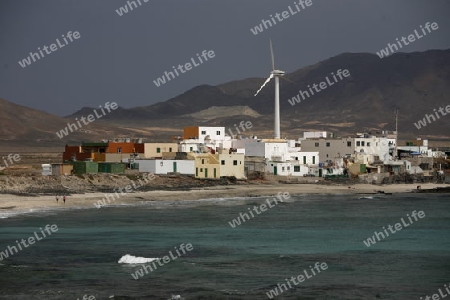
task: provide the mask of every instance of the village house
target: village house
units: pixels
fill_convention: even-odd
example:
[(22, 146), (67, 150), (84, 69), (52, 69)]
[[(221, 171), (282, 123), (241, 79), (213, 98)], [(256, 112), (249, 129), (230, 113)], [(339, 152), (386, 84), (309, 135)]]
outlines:
[(128, 158), (132, 155), (144, 155), (144, 145), (141, 139), (132, 140), (130, 139), (116, 139), (112, 141), (92, 142), (83, 142), (79, 145), (73, 146), (66, 145), (63, 155), (63, 161), (82, 161), (89, 160), (99, 162), (121, 162), (124, 158)]
[(209, 153), (205, 153), (197, 154), (195, 158), (195, 177), (201, 179), (218, 179), (222, 177), (234, 177), (237, 179), (246, 179), (244, 171), (244, 161), (245, 159), (244, 154), (230, 153), (226, 149), (225, 151), (221, 150), (219, 153), (213, 154)]

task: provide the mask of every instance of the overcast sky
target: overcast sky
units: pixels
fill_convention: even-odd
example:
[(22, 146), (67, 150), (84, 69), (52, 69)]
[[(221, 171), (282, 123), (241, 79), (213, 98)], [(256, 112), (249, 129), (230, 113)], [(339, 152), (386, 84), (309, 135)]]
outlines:
[[(403, 48), (402, 52), (410, 52), (450, 48), (450, 0), (313, 0), (310, 6), (256, 35), (249, 30), (269, 19), (269, 15), (289, 10), (289, 6), (296, 12), (294, 0), (151, 0), (147, 2), (135, 0), (138, 7), (121, 16), (115, 11), (128, 3), (124, 0), (0, 0), (0, 97), (12, 102), (60, 115), (70, 114), (84, 106), (95, 107), (108, 101), (114, 101), (124, 107), (144, 106), (169, 99), (198, 85), (205, 84), (213, 85), (250, 77), (268, 77), (270, 70), (269, 38), (273, 38), (275, 46), (276, 67), (288, 73), (344, 52), (360, 52), (375, 53), (397, 38), (411, 34), (427, 22), (438, 22), (439, 29)], [(172, 66), (189, 62), (204, 50), (213, 50), (216, 56), (157, 88), (153, 81), (168, 71), (173, 71)], [(18, 63), (40, 48), (56, 43), (57, 37), (64, 46), (23, 68)], [(79, 38), (65, 44), (61, 38), (69, 32), (79, 31)]]

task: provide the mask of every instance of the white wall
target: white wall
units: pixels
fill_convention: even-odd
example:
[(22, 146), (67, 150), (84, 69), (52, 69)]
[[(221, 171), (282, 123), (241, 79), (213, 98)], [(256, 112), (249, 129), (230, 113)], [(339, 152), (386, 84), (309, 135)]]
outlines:
[(195, 160), (163, 160), (157, 159), (159, 160), (135, 160), (136, 163), (139, 163), (139, 172), (150, 172), (156, 174), (166, 174), (174, 171), (174, 161), (176, 164), (176, 172), (181, 174), (194, 175), (195, 173)]
[(290, 156), (289, 160), (298, 160), (299, 165), (300, 164), (304, 164), (304, 157), (306, 157), (306, 164), (309, 165), (318, 165), (319, 163), (319, 152), (304, 152), (300, 151), (295, 153), (290, 153), (289, 156)]
[(192, 139), (181, 141), (179, 145), (179, 151), (182, 152), (191, 152), (191, 146), (192, 148), (192, 152), (202, 151), (201, 150), (201, 148), (205, 146), (205, 147), (209, 147), (214, 150), (218, 149), (219, 148), (226, 149), (230, 149), (232, 146), (232, 142), (231, 138), (227, 136), (222, 140), (212, 140), (207, 143), (198, 139)]
[[(182, 152), (196, 152), (200, 149), (199, 148), (200, 141), (196, 139), (188, 139), (190, 140), (185, 140), (180, 142), (179, 147), (179, 151)], [(192, 146), (192, 151), (190, 150), (191, 148)]]
[(384, 161), (389, 159), (389, 140), (386, 138), (371, 137), (367, 138), (355, 138), (354, 145), (355, 143), (355, 150), (357, 153), (361, 153), (377, 155), (379, 156), (380, 160)]
[[(212, 140), (219, 140), (221, 141), (225, 139), (225, 127), (199, 127), (199, 138), (200, 142), (204, 142), (205, 137), (209, 135), (209, 136), (211, 139)], [(219, 133), (219, 134), (217, 133), (218, 131)]]
[(265, 142), (265, 158), (270, 159), (268, 160), (278, 159), (283, 162), (289, 159), (288, 145), (287, 142), (279, 143), (272, 143), (267, 142), (266, 144)]
[[(275, 166), (277, 169), (277, 175), (282, 176), (304, 176), (304, 175), (309, 173), (309, 168), (305, 165), (300, 165), (296, 163), (290, 162), (269, 162), (266, 166), (266, 171), (271, 174), (274, 174), (274, 170)], [(299, 172), (295, 172), (295, 166), (299, 166)]]
[(321, 131), (317, 132), (304, 132), (304, 136), (303, 137), (304, 139), (313, 138), (326, 138), (327, 136), (327, 132), (325, 131)]

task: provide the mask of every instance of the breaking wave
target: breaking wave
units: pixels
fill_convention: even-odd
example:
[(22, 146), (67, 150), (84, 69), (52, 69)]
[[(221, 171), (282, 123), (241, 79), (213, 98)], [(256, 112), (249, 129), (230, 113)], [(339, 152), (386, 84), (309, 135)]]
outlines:
[(157, 260), (159, 260), (159, 258), (152, 258), (138, 257), (127, 254), (126, 254), (119, 259), (118, 263), (131, 264), (139, 264), (151, 262)]

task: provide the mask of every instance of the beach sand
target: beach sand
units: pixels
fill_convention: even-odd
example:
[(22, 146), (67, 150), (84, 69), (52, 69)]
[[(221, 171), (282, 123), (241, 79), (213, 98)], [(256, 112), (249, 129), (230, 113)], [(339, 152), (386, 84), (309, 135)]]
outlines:
[[(288, 192), (292, 195), (305, 194), (369, 194), (379, 190), (389, 193), (406, 193), (416, 190), (418, 184), (405, 184), (378, 186), (367, 184), (357, 184), (349, 186), (343, 185), (299, 184), (262, 184), (260, 185), (243, 185), (217, 186), (200, 189), (193, 189), (185, 191), (177, 191), (163, 190), (143, 192), (136, 191), (132, 193), (118, 194), (119, 196), (112, 204), (116, 205), (137, 203), (143, 201), (176, 201), (221, 198), (246, 197), (260, 197), (276, 195), (279, 192)], [(88, 193), (84, 194), (78, 194), (68, 195), (64, 205), (61, 195), (57, 204), (55, 196), (41, 195), (43, 196), (23, 196), (4, 194), (0, 195), (0, 211), (4, 213), (34, 209), (50, 209), (60, 207), (90, 207), (95, 208), (94, 203), (106, 196), (104, 193)], [(443, 184), (420, 184), (422, 189), (433, 189), (431, 188), (450, 186)]]

